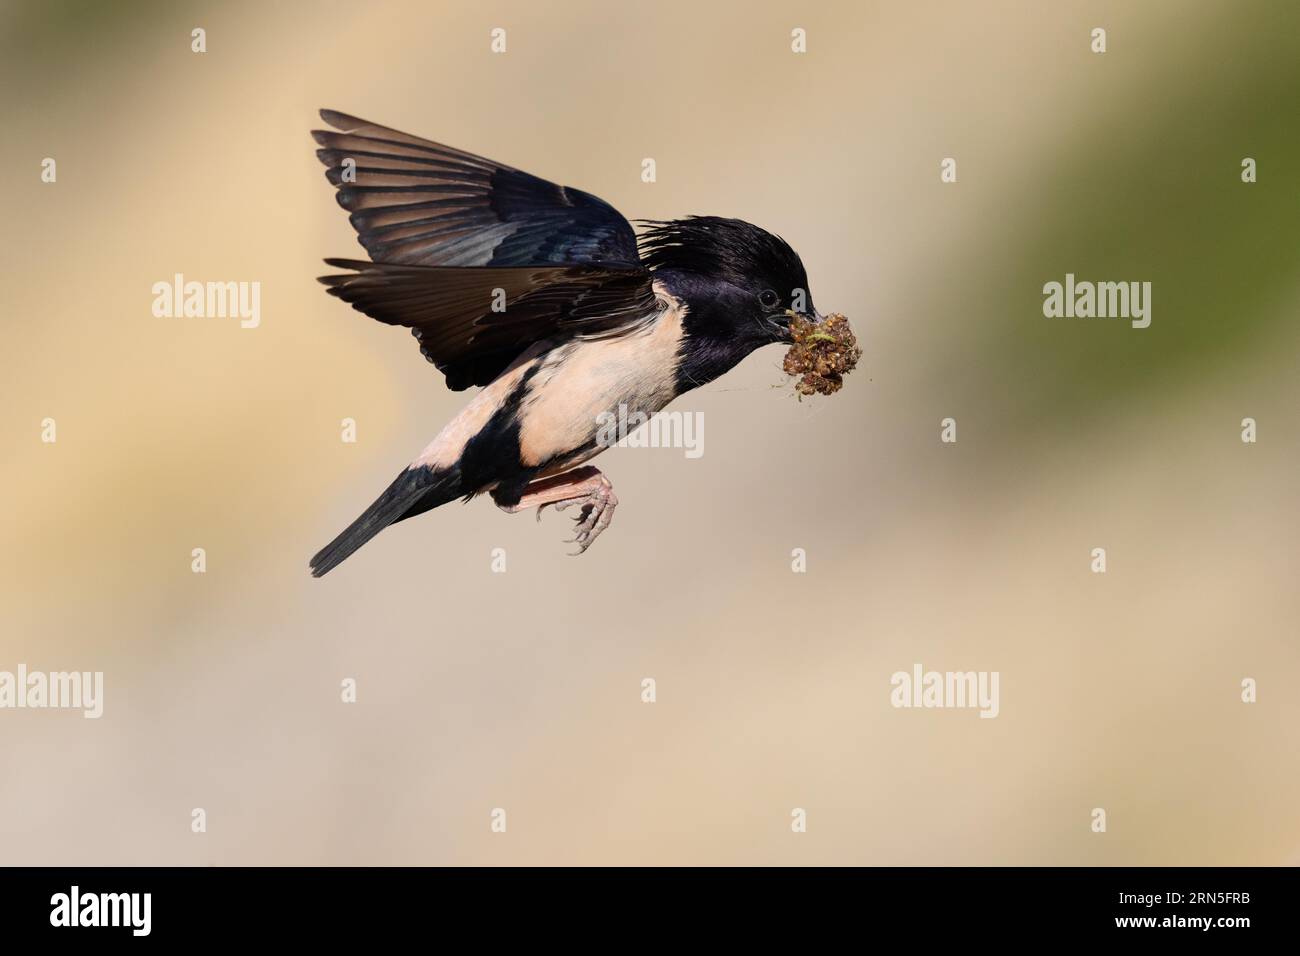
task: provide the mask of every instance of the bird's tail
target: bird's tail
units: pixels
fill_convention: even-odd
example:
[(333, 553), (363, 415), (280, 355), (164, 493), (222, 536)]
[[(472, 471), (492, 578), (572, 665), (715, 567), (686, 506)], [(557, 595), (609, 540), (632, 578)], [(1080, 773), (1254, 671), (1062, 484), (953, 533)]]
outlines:
[(423, 466), (416, 466), (403, 471), (378, 498), (350, 525), (310, 560), (312, 577), (321, 577), (337, 566), (389, 525), (444, 504), (459, 496), (459, 480), (453, 470), (435, 471)]

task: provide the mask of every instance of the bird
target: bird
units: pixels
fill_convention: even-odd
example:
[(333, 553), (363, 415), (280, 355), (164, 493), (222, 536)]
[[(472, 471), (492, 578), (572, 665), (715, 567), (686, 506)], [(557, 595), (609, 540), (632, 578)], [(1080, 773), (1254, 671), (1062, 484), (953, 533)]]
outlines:
[(480, 390), (362, 514), (309, 561), (313, 577), (326, 575), (387, 527), (455, 500), (486, 494), (506, 513), (577, 507), (573, 542), (582, 555), (609, 526), (619, 501), (607, 476), (588, 463), (610, 443), (600, 440), (598, 421), (620, 407), (650, 417), (680, 395), (717, 379), (762, 346), (792, 342), (791, 320), (799, 315), (817, 322), (803, 262), (785, 239), (740, 219), (698, 215), (672, 220), (638, 220), (640, 235), (616, 208), (597, 197), (488, 159), (327, 108), (319, 116), (331, 129), (312, 131), (318, 158), (369, 259), (326, 258), (335, 273), (318, 278), (327, 292), (381, 323), (410, 329), (422, 353), (453, 391)]

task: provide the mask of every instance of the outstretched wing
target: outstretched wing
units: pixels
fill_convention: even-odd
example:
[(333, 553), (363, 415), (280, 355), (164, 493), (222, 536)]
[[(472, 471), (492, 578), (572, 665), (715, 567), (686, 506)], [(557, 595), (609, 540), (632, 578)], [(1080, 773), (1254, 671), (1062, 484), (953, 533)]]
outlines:
[(425, 357), (444, 373), (452, 390), (487, 384), (532, 344), (547, 338), (626, 333), (655, 316), (659, 308), (648, 272), (642, 268), (593, 265), (490, 267), (446, 267), (365, 262), (361, 260), (327, 259), (327, 264), (352, 271), (320, 278), (329, 293), (352, 304), (354, 308), (387, 324), (411, 327)]
[(337, 131), (316, 130), (312, 135), (321, 148), (316, 151), (363, 246), (374, 261), (435, 266), (508, 266), (579, 263), (601, 263), (626, 266), (640, 265), (635, 234), (627, 220), (606, 202), (583, 191), (556, 184), (493, 161), (331, 110), (322, 110), (320, 116)]
[(330, 258), (327, 263), (351, 272), (321, 278), (329, 292), (382, 322), (411, 328), (426, 358), (442, 371), (453, 391), (488, 383), (538, 340), (582, 334), (621, 334), (657, 312), (650, 273), (640, 261), (635, 234), (627, 220), (601, 199), (483, 158), (331, 110), (321, 110), (321, 117), (338, 131), (312, 131), (327, 176), (372, 262)]

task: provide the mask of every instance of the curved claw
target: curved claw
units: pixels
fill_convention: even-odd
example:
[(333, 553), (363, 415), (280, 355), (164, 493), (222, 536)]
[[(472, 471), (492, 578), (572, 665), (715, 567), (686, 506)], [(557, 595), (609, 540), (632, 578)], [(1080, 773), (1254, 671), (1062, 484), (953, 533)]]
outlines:
[(540, 522), (542, 513), (547, 506), (553, 506), (558, 513), (578, 504), (580, 511), (575, 517), (575, 536), (567, 542), (578, 544), (580, 550), (570, 553), (575, 556), (586, 551), (595, 540), (610, 524), (618, 501), (608, 480), (595, 468), (586, 467), (534, 482), (516, 499), (507, 503), (497, 500), (498, 507), (510, 513), (516, 513), (536, 503), (536, 520)]
[(579, 551), (569, 553), (571, 557), (585, 552), (601, 533), (610, 525), (618, 501), (610, 489), (605, 489), (603, 493), (596, 496), (595, 500), (586, 504), (576, 529), (575, 538), (565, 543), (578, 543)]

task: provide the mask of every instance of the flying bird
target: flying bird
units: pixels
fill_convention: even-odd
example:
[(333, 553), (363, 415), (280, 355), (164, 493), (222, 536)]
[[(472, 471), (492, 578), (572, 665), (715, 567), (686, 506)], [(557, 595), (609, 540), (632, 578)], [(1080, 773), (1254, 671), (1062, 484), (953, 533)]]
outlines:
[(645, 222), (641, 237), (615, 208), (587, 192), (553, 183), (509, 166), (331, 110), (320, 111), (331, 130), (312, 131), (326, 175), (370, 259), (325, 259), (338, 273), (320, 278), (329, 293), (383, 323), (410, 328), (425, 358), (443, 374), (450, 390), (481, 389), (353, 523), (310, 560), (312, 575), (325, 575), (388, 526), (455, 500), (487, 493), (505, 512), (577, 506), (575, 541), (580, 555), (610, 525), (618, 500), (608, 479), (588, 462), (603, 450), (599, 422), (619, 408), (652, 416), (681, 394), (716, 379), (764, 344), (791, 342), (791, 315), (816, 316), (801, 259), (783, 239), (745, 221), (708, 216)]

